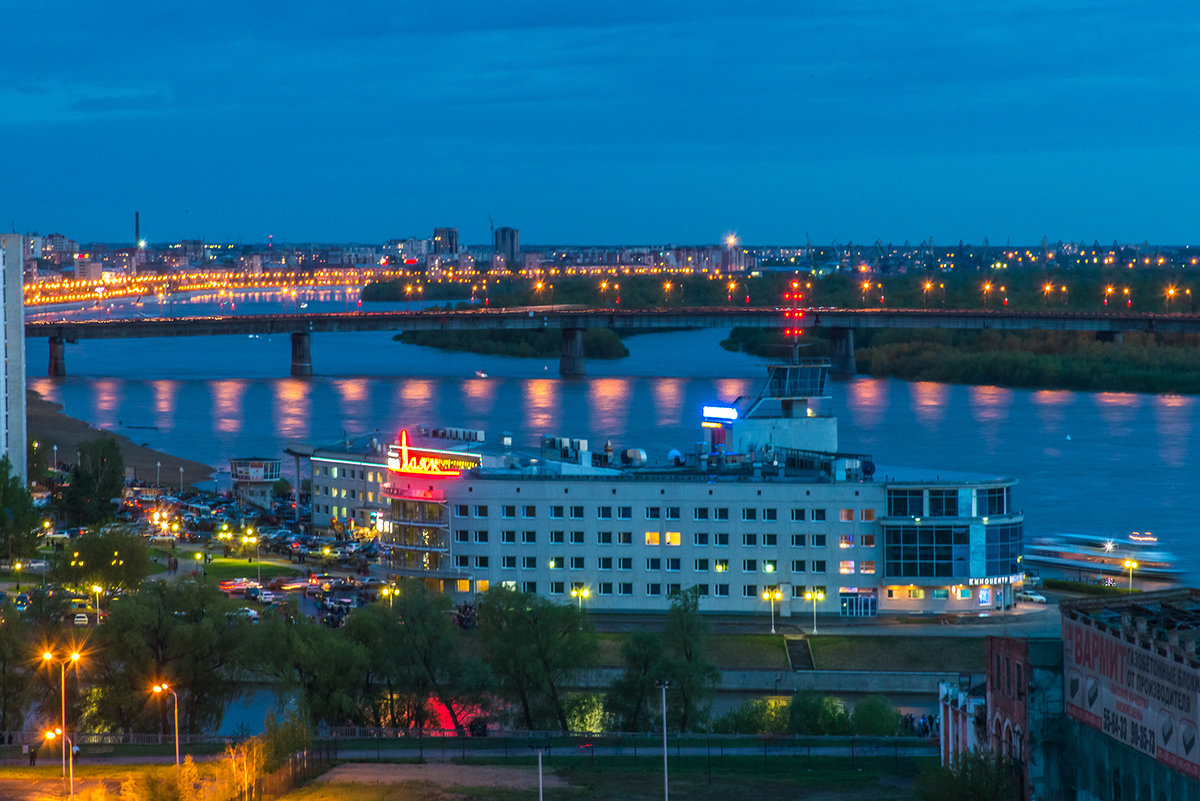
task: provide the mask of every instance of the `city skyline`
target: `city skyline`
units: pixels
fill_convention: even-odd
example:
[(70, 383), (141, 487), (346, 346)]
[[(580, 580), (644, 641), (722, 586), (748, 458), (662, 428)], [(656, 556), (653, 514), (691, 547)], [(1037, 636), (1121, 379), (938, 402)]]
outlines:
[(44, 8), (5, 4), (15, 29), (48, 33), (13, 37), (0, 64), (8, 112), (0, 122), (0, 149), (11, 155), (0, 224), (19, 231), (62, 231), (85, 241), (120, 241), (131, 234), (131, 211), (143, 212), (143, 234), (152, 241), (198, 238), (219, 241), (379, 241), (456, 225), (464, 242), (489, 242), (489, 214), (530, 242), (718, 242), (734, 232), (746, 243), (912, 242), (1099, 241), (1183, 243), (1193, 239), (1197, 64), (1196, 11), (1182, 2), (1156, 5), (1067, 3), (978, 9), (938, 3), (912, 9), (862, 2), (827, 9), (761, 2), (727, 10), (707, 3), (613, 4), (597, 10), (539, 3), (458, 5), (455, 10), (381, 5), (330, 18), (317, 4), (275, 9)]

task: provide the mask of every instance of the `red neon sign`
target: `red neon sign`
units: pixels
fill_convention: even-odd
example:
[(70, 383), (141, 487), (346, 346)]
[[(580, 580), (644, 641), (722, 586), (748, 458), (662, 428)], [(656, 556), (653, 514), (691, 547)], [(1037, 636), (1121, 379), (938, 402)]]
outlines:
[(439, 450), (410, 448), (406, 430), (401, 430), (399, 444), (391, 446), (389, 453), (388, 466), (389, 471), (398, 473), (448, 477), (460, 476), (463, 470), (471, 469), (479, 466), (482, 458), (475, 454)]

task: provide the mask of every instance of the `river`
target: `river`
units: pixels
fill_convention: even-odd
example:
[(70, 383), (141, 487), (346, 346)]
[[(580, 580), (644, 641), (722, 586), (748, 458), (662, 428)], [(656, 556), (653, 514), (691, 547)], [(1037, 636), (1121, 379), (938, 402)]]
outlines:
[[(326, 442), (377, 431), (386, 437), (420, 423), (486, 429), (493, 440), (502, 430), (531, 445), (543, 434), (588, 438), (597, 449), (610, 439), (616, 448), (639, 447), (661, 460), (672, 447), (688, 452), (699, 438), (699, 407), (750, 393), (763, 374), (764, 359), (721, 350), (725, 330), (643, 334), (626, 340), (629, 358), (587, 363), (588, 377), (564, 382), (557, 376), (557, 360), (523, 359), (445, 352), (393, 342), (391, 332), (316, 334), (312, 338), (313, 378), (290, 378), (290, 337), (208, 337), (85, 341), (67, 347), (67, 378), (44, 379), (48, 344), (43, 338), (28, 342), (29, 386), (44, 397), (63, 404), (66, 413), (155, 448), (226, 469), (230, 457), (279, 455), (288, 441)], [(1200, 546), (1191, 529), (1197, 516), (1192, 467), (1200, 455), (1200, 402), (1191, 396), (1017, 390), (862, 377), (832, 384), (820, 410), (840, 417), (842, 450), (872, 454), (885, 476), (888, 464), (1009, 476), (1020, 480), (1014, 499), (1026, 516), (1026, 536), (1070, 530), (1123, 537), (1131, 531), (1152, 531), (1179, 559), (1193, 582), (1200, 576)], [(240, 293), (232, 298), (201, 294), (175, 304), (119, 303), (107, 308), (31, 310), (30, 319), (295, 311), (303, 302), (309, 311), (342, 311), (359, 307), (355, 291), (319, 289), (286, 301), (271, 292)], [(367, 304), (363, 310), (410, 309), (409, 304)]]

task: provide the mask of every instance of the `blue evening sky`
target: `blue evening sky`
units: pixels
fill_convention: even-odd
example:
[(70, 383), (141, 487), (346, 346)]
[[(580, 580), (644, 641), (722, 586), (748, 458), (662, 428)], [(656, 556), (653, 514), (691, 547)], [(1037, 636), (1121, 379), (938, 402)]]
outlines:
[(0, 0), (0, 227), (108, 241), (131, 240), (133, 211), (141, 210), (144, 235), (156, 242), (201, 236), (211, 241), (366, 241), (430, 233), (435, 225), (457, 226), (464, 244), (488, 241), (488, 217), (520, 229), (522, 243), (706, 243), (735, 230), (746, 243), (915, 242), (1082, 240), (1200, 242), (1200, 4), (1185, 2), (871, 2), (663, 0), (367, 2)]

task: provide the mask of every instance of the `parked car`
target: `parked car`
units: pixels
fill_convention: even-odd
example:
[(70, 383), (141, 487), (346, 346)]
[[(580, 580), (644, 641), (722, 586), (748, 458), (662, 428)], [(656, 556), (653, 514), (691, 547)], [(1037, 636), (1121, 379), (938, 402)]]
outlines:
[(90, 623), (90, 618), (87, 614), (81, 613), (77, 613), (74, 617), (74, 626), (88, 626)]
[(1047, 600), (1044, 596), (1037, 593), (1024, 591), (1015, 593), (1015, 599), (1020, 602), (1040, 604), (1046, 604)]

